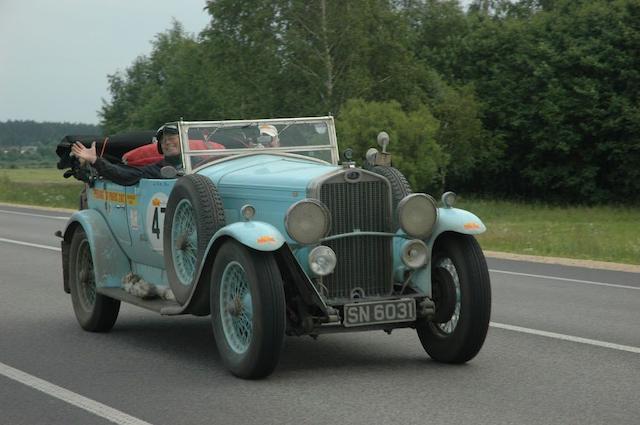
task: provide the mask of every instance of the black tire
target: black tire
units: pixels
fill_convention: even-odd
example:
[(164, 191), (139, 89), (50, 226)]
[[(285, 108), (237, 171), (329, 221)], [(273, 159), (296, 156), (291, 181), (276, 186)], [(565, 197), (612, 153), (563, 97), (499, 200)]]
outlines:
[(393, 212), (395, 228), (397, 229), (399, 225), (396, 214), (398, 203), (405, 197), (413, 193), (413, 192), (405, 176), (397, 169), (393, 167), (381, 166), (374, 166), (371, 171), (385, 177), (391, 183), (392, 203), (392, 212)]
[[(450, 319), (440, 317), (439, 321), (448, 320), (444, 323), (437, 323), (423, 319), (417, 322), (417, 332), (424, 349), (436, 361), (447, 363), (464, 363), (476, 356), (483, 344), (488, 330), (491, 310), (491, 295), (490, 280), (487, 266), (482, 250), (473, 236), (454, 233), (443, 234), (436, 242), (432, 262), (433, 297), (436, 304), (436, 317), (440, 311), (447, 311), (454, 314)], [(455, 296), (445, 295), (452, 292), (446, 289), (453, 284), (455, 294), (456, 274), (460, 296), (457, 304)], [(449, 305), (442, 305), (453, 298), (454, 308)]]
[[(204, 252), (211, 238), (217, 230), (225, 225), (225, 219), (222, 201), (215, 186), (211, 180), (204, 176), (196, 174), (191, 174), (178, 179), (167, 201), (163, 233), (163, 244), (165, 265), (169, 283), (177, 301), (182, 304), (188, 301), (196, 282), (196, 274), (203, 260)], [(176, 211), (182, 201), (186, 201), (193, 217), (193, 224), (188, 234), (174, 236), (173, 232)], [(194, 263), (189, 268), (194, 269), (188, 273), (182, 263), (177, 265), (175, 260)], [(195, 231), (197, 241), (194, 245), (187, 239)], [(176, 249), (180, 244), (182, 248)], [(182, 241), (177, 240), (182, 237)]]
[(93, 332), (108, 332), (114, 325), (118, 316), (120, 305), (120, 301), (96, 293), (95, 275), (93, 267), (93, 260), (89, 242), (83, 229), (79, 227), (74, 233), (71, 242), (69, 260), (69, 283), (73, 308), (78, 322), (83, 329)]
[[(253, 379), (265, 377), (272, 373), (277, 365), (283, 347), (286, 323), (285, 312), (285, 299), (282, 279), (273, 253), (252, 250), (229, 238), (217, 253), (211, 275), (210, 305), (213, 330), (219, 353), (226, 367), (235, 375), (242, 378)], [(224, 316), (228, 319), (233, 315), (238, 316), (241, 321), (246, 307), (238, 307), (238, 313), (231, 313), (227, 310), (223, 312), (221, 306), (226, 302), (228, 291), (222, 288), (225, 273), (238, 273), (238, 264), (242, 270), (242, 276), (250, 293), (251, 319), (246, 321), (251, 324), (250, 336), (234, 349), (233, 335), (237, 335), (232, 324), (236, 319), (227, 322), (227, 329), (231, 328), (228, 336), (224, 329)], [(230, 284), (224, 283), (226, 289)]]

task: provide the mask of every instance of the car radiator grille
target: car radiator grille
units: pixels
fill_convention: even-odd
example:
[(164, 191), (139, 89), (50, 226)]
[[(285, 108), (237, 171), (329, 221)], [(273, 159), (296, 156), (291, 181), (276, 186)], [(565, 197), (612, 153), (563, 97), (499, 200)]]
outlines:
[[(385, 236), (360, 235), (336, 239), (324, 243), (336, 252), (338, 261), (334, 273), (324, 277), (322, 282), (328, 291), (327, 298), (351, 298), (352, 291), (356, 288), (360, 288), (366, 297), (388, 295), (392, 289), (392, 239)], [(350, 233), (356, 231), (391, 232), (390, 192), (388, 184), (380, 178), (375, 177), (370, 181), (362, 181), (355, 183), (347, 183), (341, 178), (341, 182), (324, 182), (320, 188), (320, 199), (330, 210), (332, 222), (331, 235)]]

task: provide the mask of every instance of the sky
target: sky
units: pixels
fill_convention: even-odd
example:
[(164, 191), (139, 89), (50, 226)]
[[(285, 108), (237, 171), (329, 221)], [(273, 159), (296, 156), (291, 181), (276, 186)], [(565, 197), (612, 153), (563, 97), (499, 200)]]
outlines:
[(131, 65), (136, 57), (149, 54), (154, 36), (170, 28), (174, 18), (181, 22), (188, 33), (197, 34), (209, 23), (209, 15), (203, 10), (206, 0), (0, 0), (0, 121), (13, 120), (29, 120), (99, 124), (98, 112), (104, 100), (109, 100), (107, 75), (124, 70)]

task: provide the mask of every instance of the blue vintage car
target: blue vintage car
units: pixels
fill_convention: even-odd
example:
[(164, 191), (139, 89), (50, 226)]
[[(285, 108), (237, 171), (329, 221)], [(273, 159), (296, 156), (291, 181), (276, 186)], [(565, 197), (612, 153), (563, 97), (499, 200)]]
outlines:
[(86, 207), (74, 213), (61, 234), (64, 282), (80, 325), (88, 331), (103, 332), (113, 328), (122, 300), (164, 315), (211, 315), (214, 337), (222, 359), (232, 374), (245, 378), (267, 377), (277, 366), (285, 335), (318, 337), (322, 333), (415, 328), (425, 351), (436, 361), (461, 364), (473, 358), (483, 345), (489, 324), (491, 299), (489, 276), (485, 258), (473, 235), (484, 232), (483, 222), (472, 213), (452, 207), (456, 196), (450, 192), (443, 194), (441, 207), (430, 195), (412, 192), (403, 175), (391, 165), (385, 132), (377, 137), (382, 150), (370, 149), (364, 167), (358, 167), (348, 157), (340, 163), (333, 117), (169, 123), (180, 130), (182, 166), (163, 168), (164, 179), (143, 179), (134, 186), (121, 186), (88, 173), (80, 173), (77, 163), (69, 162), (76, 176), (87, 176)]

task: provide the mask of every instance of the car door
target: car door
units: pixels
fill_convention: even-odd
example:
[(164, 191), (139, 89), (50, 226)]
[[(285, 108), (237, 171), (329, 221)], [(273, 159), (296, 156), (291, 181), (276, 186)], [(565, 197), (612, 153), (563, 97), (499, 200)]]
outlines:
[(125, 187), (105, 180), (98, 180), (91, 191), (90, 206), (102, 213), (117, 242), (123, 249), (127, 253), (130, 249), (132, 244), (127, 215), (127, 195)]
[(129, 228), (131, 235), (132, 249), (131, 259), (137, 263), (157, 268), (164, 269), (163, 248), (163, 238), (165, 211), (168, 198), (175, 183), (176, 179), (141, 179), (137, 185), (129, 187), (127, 195), (131, 202), (128, 215)]

